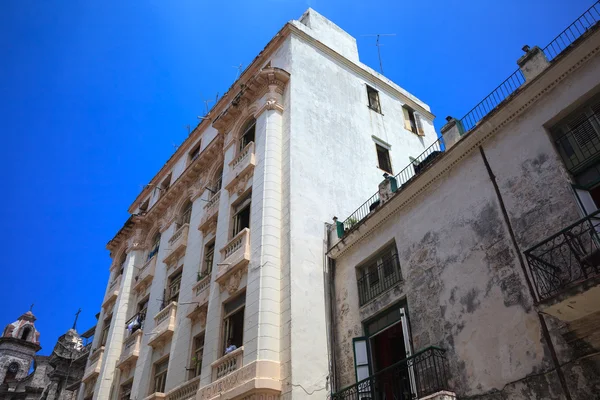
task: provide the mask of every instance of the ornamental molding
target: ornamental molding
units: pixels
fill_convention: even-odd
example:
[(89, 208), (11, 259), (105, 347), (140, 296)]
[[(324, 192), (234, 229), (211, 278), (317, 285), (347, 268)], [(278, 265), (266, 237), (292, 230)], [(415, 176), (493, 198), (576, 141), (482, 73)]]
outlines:
[(283, 95), (286, 86), (291, 75), (283, 69), (267, 66), (261, 70), (241, 86), (241, 91), (235, 96), (230, 105), (213, 121), (213, 127), (222, 133), (230, 131), (235, 124), (244, 116), (244, 111), (248, 109), (251, 104), (269, 92), (274, 92)]
[(232, 295), (238, 291), (243, 275), (247, 273), (247, 268), (243, 268), (235, 271), (227, 276), (223, 279), (219, 280), (219, 284), (220, 292), (222, 293), (227, 289), (228, 294)]
[(230, 195), (237, 194), (239, 197), (245, 191), (247, 184), (250, 180), (253, 175), (253, 168), (249, 168), (236, 177), (234, 179), (235, 184), (226, 186), (226, 188)]

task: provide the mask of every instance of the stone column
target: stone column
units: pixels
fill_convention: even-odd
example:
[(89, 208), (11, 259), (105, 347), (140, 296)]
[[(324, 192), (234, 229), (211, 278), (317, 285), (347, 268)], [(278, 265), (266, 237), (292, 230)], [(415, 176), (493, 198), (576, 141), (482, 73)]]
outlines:
[(256, 165), (253, 181), (251, 233), (251, 259), (248, 271), (244, 341), (244, 365), (259, 360), (280, 361), (280, 310), (282, 203), (282, 97), (273, 84), (266, 95), (258, 101), (259, 110), (256, 114), (257, 125), (256, 146)]
[[(121, 281), (121, 285), (114, 309), (102, 362), (102, 367), (98, 377), (94, 394), (94, 399), (106, 399), (110, 398), (110, 393), (113, 388), (113, 384), (116, 366), (121, 354), (125, 333), (125, 324), (130, 300), (130, 296), (135, 269), (135, 265), (141, 260), (143, 254), (137, 236), (130, 239), (128, 243), (127, 253), (127, 257)], [(116, 386), (119, 382), (114, 382)]]

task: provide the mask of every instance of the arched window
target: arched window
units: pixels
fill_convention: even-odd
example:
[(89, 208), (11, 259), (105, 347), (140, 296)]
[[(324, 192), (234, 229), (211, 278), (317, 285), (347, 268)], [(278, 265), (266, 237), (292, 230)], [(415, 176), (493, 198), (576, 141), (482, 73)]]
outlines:
[(28, 340), (29, 337), (31, 332), (31, 327), (27, 326), (22, 330), (21, 336), (21, 340)]
[(11, 362), (7, 367), (6, 373), (5, 375), (4, 382), (2, 383), (7, 383), (15, 380), (20, 368), (19, 364), (16, 362)]
[(161, 236), (159, 231), (154, 236), (152, 242), (152, 243), (147, 259), (149, 260), (157, 254), (159, 250)]
[(242, 130), (242, 134), (240, 138), (239, 145), (240, 143), (239, 152), (243, 151), (246, 146), (250, 143), (255, 141), (255, 134), (256, 122), (254, 118), (248, 122)]
[(192, 206), (192, 202), (188, 199), (185, 203), (182, 209), (180, 217), (179, 226), (181, 226), (185, 224), (189, 224), (191, 218)]

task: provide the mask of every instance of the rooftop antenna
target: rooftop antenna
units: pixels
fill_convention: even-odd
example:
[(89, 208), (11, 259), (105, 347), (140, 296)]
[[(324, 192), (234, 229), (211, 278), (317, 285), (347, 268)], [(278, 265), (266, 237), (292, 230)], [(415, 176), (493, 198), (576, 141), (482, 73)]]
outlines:
[[(197, 118), (200, 120), (210, 120), (209, 116), (208, 118), (209, 111), (209, 107), (208, 104), (213, 101), (211, 100), (203, 100), (203, 101), (205, 105), (205, 112), (204, 116), (198, 116)], [(203, 97), (202, 94), (201, 96)], [(218, 97), (218, 94), (217, 95)]]
[(237, 69), (237, 72), (235, 80), (237, 80), (241, 75), (243, 68), (243, 64), (240, 63), (238, 66), (234, 66), (232, 67)]
[(191, 128), (189, 124), (185, 125), (184, 124), (184, 128), (186, 128), (188, 133), (188, 137), (189, 136), (191, 132)]
[(77, 312), (75, 314), (75, 318), (74, 322), (73, 327), (72, 329), (76, 330), (76, 326), (79, 315), (81, 312), (82, 311), (80, 307)]
[(376, 42), (375, 46), (377, 47), (378, 55), (380, 66), (380, 70), (382, 74), (384, 73), (382, 65), (381, 53), (380, 48), (380, 46), (384, 45), (380, 42), (380, 37), (383, 36), (397, 36), (395, 35), (397, 34), (394, 33), (390, 34), (370, 34), (360, 35), (367, 37), (365, 36), (371, 37), (376, 36)]

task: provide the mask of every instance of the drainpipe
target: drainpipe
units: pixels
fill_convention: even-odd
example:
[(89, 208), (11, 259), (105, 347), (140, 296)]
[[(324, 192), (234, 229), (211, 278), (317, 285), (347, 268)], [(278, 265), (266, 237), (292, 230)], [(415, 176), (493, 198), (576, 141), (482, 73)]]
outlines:
[(331, 245), (330, 234), (331, 229), (336, 229), (336, 226), (325, 222), (325, 239), (324, 241), (326, 246), (325, 253), (325, 262), (327, 267), (327, 271), (326, 280), (327, 278), (326, 289), (328, 296), (329, 308), (328, 312), (329, 316), (329, 348), (330, 346), (329, 363), (330, 391), (331, 395), (337, 391), (337, 374), (335, 346), (336, 345), (335, 336), (336, 329), (335, 328), (335, 260), (326, 255)]
[[(508, 230), (513, 246), (515, 250), (531, 296), (535, 303), (536, 298), (534, 290), (526, 268), (524, 260), (516, 239), (505, 205), (494, 174), (486, 157), (483, 147), (481, 145), (479, 149), (484, 163), (490, 179), (492, 183), (502, 212), (503, 218)], [(545, 320), (542, 314), (536, 311), (540, 322), (543, 336), (548, 346), (553, 363), (566, 398), (568, 400), (572, 400), (566, 381), (564, 374), (562, 370)]]

